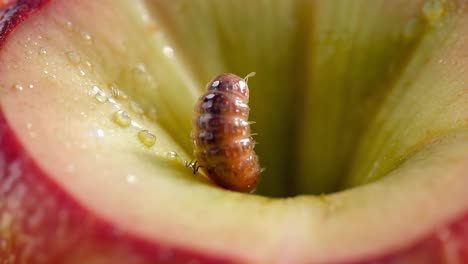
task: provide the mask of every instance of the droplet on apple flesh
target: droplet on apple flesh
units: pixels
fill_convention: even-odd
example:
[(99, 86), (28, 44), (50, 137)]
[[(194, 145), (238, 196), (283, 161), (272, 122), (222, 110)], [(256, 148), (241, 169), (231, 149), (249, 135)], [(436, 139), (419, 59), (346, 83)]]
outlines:
[[(462, 263), (468, 259), (468, 200), (465, 189), (468, 185), (467, 76), (468, 17), (464, 1), (317, 1), (313, 3), (302, 1), (247, 2), (191, 1), (32, 0), (19, 2), (0, 17), (0, 108), (0, 169), (0, 255), (6, 263), (383, 263)], [(265, 170), (257, 195), (242, 194), (221, 189), (183, 165), (191, 158), (190, 123), (194, 102), (203, 91), (204, 83), (217, 73), (227, 71), (241, 74), (256, 71), (258, 76), (250, 79), (252, 115), (260, 144), (257, 149)]]

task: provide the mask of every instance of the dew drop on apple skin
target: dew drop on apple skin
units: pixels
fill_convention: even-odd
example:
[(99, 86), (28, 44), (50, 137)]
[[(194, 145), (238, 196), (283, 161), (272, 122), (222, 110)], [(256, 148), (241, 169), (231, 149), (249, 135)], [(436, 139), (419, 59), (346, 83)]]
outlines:
[(143, 87), (146, 89), (153, 89), (157, 88), (158, 84), (154, 79), (152, 75), (148, 71), (147, 67), (144, 63), (140, 63), (132, 67), (125, 73), (124, 74), (124, 79), (126, 79), (126, 82), (131, 83), (136, 87)]
[(99, 129), (96, 130), (96, 135), (99, 137), (104, 137), (105, 133), (104, 130), (99, 128)]
[(85, 75), (86, 77), (86, 72), (82, 69), (79, 70), (80, 75), (84, 77)]
[(95, 96), (97, 93), (102, 91), (100, 87), (96, 85), (92, 85), (90, 89), (89, 93), (91, 96)]
[(115, 123), (122, 127), (126, 127), (130, 126), (132, 120), (131, 119), (129, 115), (123, 110), (119, 110), (115, 112), (113, 116), (113, 119)]
[(99, 92), (95, 95), (95, 99), (100, 103), (103, 103), (107, 101), (108, 99), (105, 93), (101, 91)]
[(44, 56), (48, 55), (47, 54), (47, 50), (43, 47), (42, 46), (39, 50), (39, 55)]
[(65, 21), (65, 22), (64, 24), (66, 29), (70, 31), (73, 30), (73, 23), (70, 21)]
[(15, 84), (14, 86), (13, 84), (13, 89), (15, 89), (17, 91), (23, 91), (24, 89), (24, 87), (23, 86), (19, 84)]
[(156, 141), (156, 136), (147, 130), (142, 130), (138, 132), (138, 138), (142, 144), (148, 147), (150, 147), (154, 145)]
[(73, 51), (69, 51), (71, 52), (67, 52), (66, 55), (68, 60), (71, 64), (76, 65), (80, 64), (81, 60), (81, 58), (79, 54)]
[(127, 174), (126, 181), (130, 184), (135, 184), (137, 181), (137, 177), (134, 175), (129, 174), (128, 176)]
[(163, 48), (163, 54), (165, 54), (168, 58), (172, 58), (174, 55), (174, 51), (172, 47), (167, 45), (166, 44)]
[(176, 158), (178, 157), (177, 153), (173, 151), (168, 151), (170, 152), (166, 152), (166, 158), (171, 159), (171, 160)]
[(147, 77), (148, 72), (147, 74), (146, 66), (144, 64), (140, 63), (141, 64), (137, 64), (134, 68), (133, 66), (132, 73), (135, 78), (142, 79), (148, 78)]
[(167, 151), (169, 152), (165, 152), (165, 156), (168, 160), (173, 162), (182, 163), (183, 160), (182, 159), (175, 151)]
[(95, 98), (98, 102), (103, 103), (107, 101), (108, 99), (107, 95), (102, 90), (101, 88), (96, 85), (92, 85), (89, 94), (95, 97)]
[(86, 40), (84, 41), (88, 44), (92, 44), (93, 40), (93, 37), (87, 32), (81, 32), (81, 36), (83, 40)]

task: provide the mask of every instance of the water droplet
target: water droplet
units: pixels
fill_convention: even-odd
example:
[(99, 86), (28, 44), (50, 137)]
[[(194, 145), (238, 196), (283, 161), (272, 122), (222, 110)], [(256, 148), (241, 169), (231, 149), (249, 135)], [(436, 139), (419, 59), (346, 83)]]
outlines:
[(166, 56), (170, 58), (173, 57), (174, 53), (174, 51), (172, 47), (167, 45), (163, 47), (163, 52)]
[(175, 152), (173, 151), (168, 151), (170, 152), (166, 152), (166, 158), (174, 161), (178, 161), (180, 160), (180, 156)]
[(70, 63), (74, 64), (75, 65), (79, 64), (81, 62), (81, 58), (79, 54), (75, 52), (71, 51), (69, 52), (67, 52), (66, 55)]
[(87, 61), (86, 60), (85, 65), (90, 69), (88, 70), (92, 70), (93, 65), (92, 64), (91, 62)]
[(440, 0), (428, 0), (424, 5), (422, 9), (423, 16), (424, 16), (429, 23), (433, 23), (437, 21), (440, 17), (441, 18), (445, 10), (443, 5)]
[(134, 175), (127, 175), (126, 179), (128, 183), (133, 184), (135, 184), (137, 181), (137, 177)]
[(106, 94), (102, 91), (100, 91), (95, 95), (95, 99), (99, 102), (102, 103), (106, 102), (108, 98), (107, 98)]
[(33, 89), (34, 87), (34, 85), (33, 84), (29, 84), (28, 87), (29, 89)]
[(131, 119), (128, 114), (124, 111), (123, 110), (119, 110), (114, 113), (113, 118), (114, 122), (118, 124), (119, 126), (124, 127), (128, 127), (131, 123)]
[(79, 72), (81, 76), (86, 76), (86, 72), (84, 70), (80, 69)]
[(153, 77), (147, 67), (144, 63), (139, 63), (134, 66), (127, 68), (120, 77), (123, 82), (132, 84), (134, 90), (142, 89), (147, 90), (153, 90), (157, 88), (158, 84)]
[(85, 43), (91, 44), (93, 40), (92, 35), (87, 32), (81, 32), (81, 35), (82, 39), (83, 39), (87, 42)]
[(47, 54), (47, 50), (43, 47), (42, 46), (39, 50), (39, 54), (42, 56), (48, 55)]
[(148, 81), (151, 77), (148, 73), (145, 65), (143, 64), (138, 64), (132, 69), (132, 73), (137, 82), (137, 84), (143, 83), (143, 84)]
[(144, 114), (144, 110), (141, 108), (139, 104), (134, 101), (130, 101), (129, 103), (129, 107), (131, 111), (137, 114)]
[(142, 130), (138, 132), (138, 139), (141, 140), (139, 141), (145, 145), (145, 146), (150, 147), (154, 145), (156, 141), (156, 136), (147, 130)]
[(102, 92), (102, 91), (99, 86), (95, 85), (92, 85), (90, 91), (90, 95), (93, 96), (94, 96), (100, 92)]
[(27, 56), (30, 56), (34, 54), (35, 53), (31, 50), (28, 50), (25, 52)]
[(66, 29), (68, 30), (72, 30), (73, 28), (73, 23), (70, 21), (66, 21), (65, 24)]
[(23, 86), (19, 84), (15, 84), (13, 87), (15, 90), (22, 91), (24, 90), (24, 87)]
[(103, 130), (104, 129), (100, 129), (100, 128), (96, 130), (96, 135), (99, 137), (104, 137), (105, 134)]

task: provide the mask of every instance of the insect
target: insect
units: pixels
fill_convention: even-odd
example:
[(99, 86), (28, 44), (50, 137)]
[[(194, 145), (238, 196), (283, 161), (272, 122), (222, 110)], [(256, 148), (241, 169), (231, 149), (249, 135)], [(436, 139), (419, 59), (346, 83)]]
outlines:
[(195, 172), (200, 168), (206, 173), (209, 178), (222, 187), (232, 190), (243, 192), (250, 192), (255, 189), (262, 170), (259, 165), (258, 158), (254, 150), (255, 143), (253, 140), (248, 119), (250, 110), (248, 105), (249, 95), (249, 89), (247, 85), (247, 78), (253, 75), (249, 74), (245, 79), (231, 73), (224, 73), (213, 79), (207, 86), (207, 91), (197, 102), (195, 108), (195, 115), (193, 119), (193, 127), (192, 136), (194, 143), (194, 154), (197, 161), (191, 164)]

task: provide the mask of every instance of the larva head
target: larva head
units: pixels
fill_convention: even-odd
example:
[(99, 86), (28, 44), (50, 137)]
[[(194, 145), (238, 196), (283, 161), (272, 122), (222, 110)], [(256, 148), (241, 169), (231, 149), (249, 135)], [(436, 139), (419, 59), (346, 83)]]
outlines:
[(246, 81), (242, 78), (234, 74), (228, 73), (223, 73), (214, 78), (208, 85), (207, 90), (212, 91), (224, 91), (234, 93), (248, 101), (249, 95), (249, 90)]

